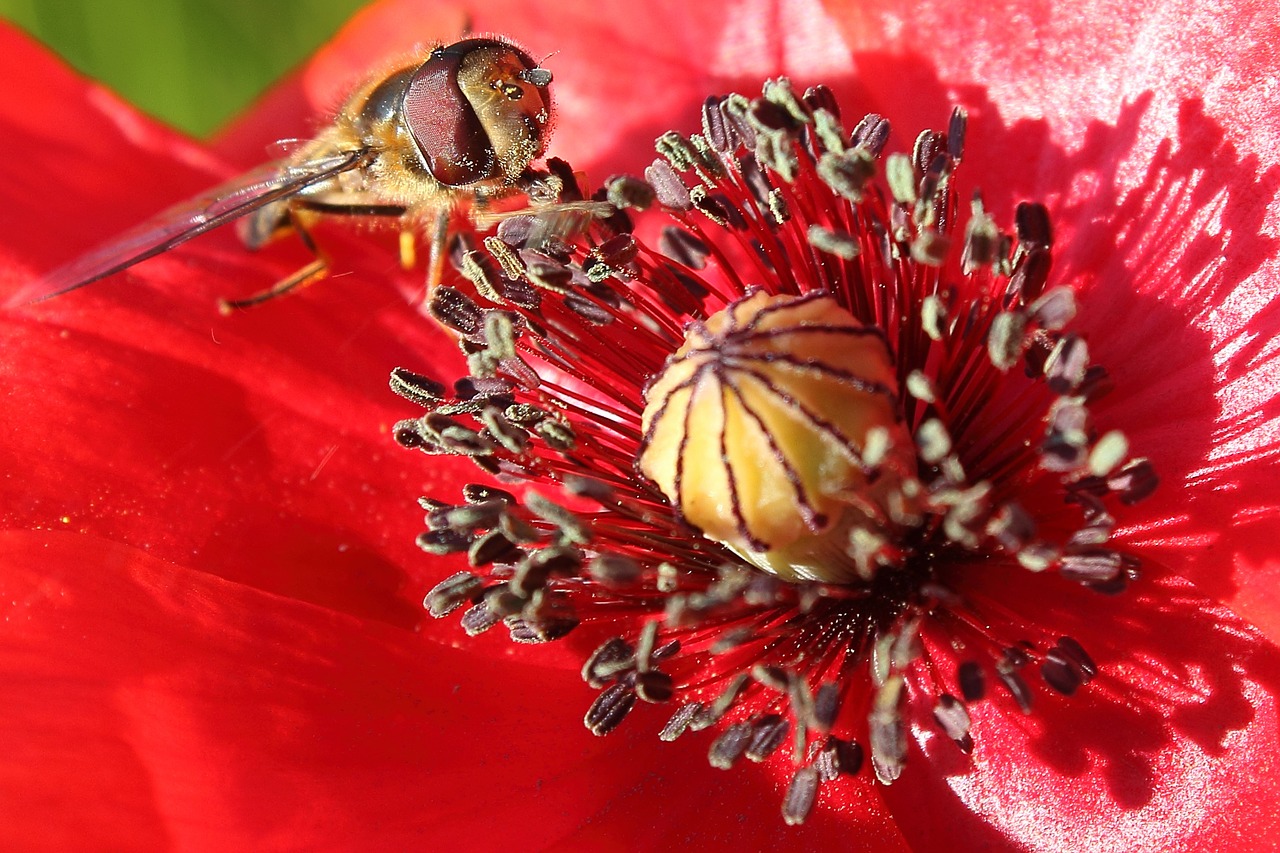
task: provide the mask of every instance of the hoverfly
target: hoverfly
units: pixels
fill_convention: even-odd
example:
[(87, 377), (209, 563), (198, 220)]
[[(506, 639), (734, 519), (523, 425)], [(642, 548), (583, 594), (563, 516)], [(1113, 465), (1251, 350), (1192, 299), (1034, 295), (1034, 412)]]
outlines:
[[(10, 304), (40, 301), (83, 287), (169, 250), (194, 237), (239, 219), (242, 241), (252, 250), (286, 233), (297, 233), (316, 259), (259, 296), (227, 304), (233, 307), (251, 304), (326, 275), (326, 265), (307, 229), (325, 214), (399, 219), (408, 237), (410, 228), (431, 228), (428, 290), (440, 280), (450, 217), (456, 208), (519, 192), (546, 203), (556, 199), (555, 179), (530, 167), (545, 150), (550, 135), (551, 105), (548, 90), (552, 75), (518, 47), (495, 38), (472, 38), (433, 48), (424, 62), (420, 59), (364, 84), (346, 99), (332, 125), (288, 156), (170, 209), (94, 251), (55, 270), (16, 296)], [(402, 255), (414, 245), (402, 239)]]

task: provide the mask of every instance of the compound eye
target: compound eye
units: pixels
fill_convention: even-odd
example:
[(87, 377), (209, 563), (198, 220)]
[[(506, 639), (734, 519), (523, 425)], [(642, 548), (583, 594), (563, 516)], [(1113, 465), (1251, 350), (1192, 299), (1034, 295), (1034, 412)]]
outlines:
[(495, 177), (497, 167), (497, 157), (476, 111), (459, 85), (458, 70), (465, 55), (455, 50), (456, 46), (435, 50), (429, 59), (414, 74), (405, 92), (403, 112), (408, 127), (433, 177), (445, 186), (460, 187)]
[(545, 147), (550, 119), (550, 101), (546, 90), (551, 77), (520, 50), (494, 39), (470, 39), (434, 51), (428, 61), (415, 72), (405, 93), (403, 115), (432, 176), (445, 186), (460, 187), (480, 183), (513, 184)]

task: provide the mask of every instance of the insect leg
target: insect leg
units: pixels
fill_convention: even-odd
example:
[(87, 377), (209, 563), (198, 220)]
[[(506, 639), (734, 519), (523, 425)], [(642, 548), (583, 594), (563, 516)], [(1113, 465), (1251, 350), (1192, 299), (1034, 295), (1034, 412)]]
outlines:
[(287, 231), (296, 232), (303, 243), (316, 259), (270, 288), (246, 298), (233, 300), (223, 299), (219, 301), (220, 310), (226, 312), (236, 309), (252, 307), (324, 278), (328, 272), (328, 262), (310, 233), (304, 220), (313, 219), (315, 214), (394, 218), (400, 218), (405, 214), (405, 208), (395, 205), (369, 204), (346, 204), (303, 198), (292, 199), (286, 215), (275, 228), (275, 236)]
[(228, 313), (234, 310), (252, 307), (324, 278), (328, 272), (328, 262), (323, 256), (310, 233), (297, 216), (291, 211), (289, 216), (292, 228), (315, 258), (312, 262), (263, 291), (242, 299), (219, 299), (219, 308), (221, 312)]

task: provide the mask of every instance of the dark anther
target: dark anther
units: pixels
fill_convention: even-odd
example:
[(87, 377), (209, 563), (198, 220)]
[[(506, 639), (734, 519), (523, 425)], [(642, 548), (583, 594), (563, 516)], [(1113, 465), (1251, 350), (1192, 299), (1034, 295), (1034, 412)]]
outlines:
[(622, 673), (634, 669), (634, 650), (630, 643), (620, 637), (615, 637), (606, 641), (590, 655), (584, 664), (581, 673), (583, 679), (591, 688), (599, 689)]
[(883, 117), (877, 114), (868, 114), (857, 125), (851, 135), (851, 144), (855, 147), (861, 147), (868, 151), (873, 157), (877, 157), (881, 154), (888, 139), (890, 131), (890, 123)]
[(688, 211), (692, 205), (688, 188), (670, 164), (660, 159), (655, 161), (645, 171), (645, 178), (653, 189), (660, 204), (667, 208), (678, 211)]
[(1015, 214), (1016, 233), (1022, 248), (1029, 250), (1033, 248), (1048, 249), (1052, 247), (1052, 230), (1048, 211), (1041, 203), (1023, 202), (1018, 204)]
[[(497, 286), (500, 296), (507, 302), (519, 307), (532, 310), (538, 308), (541, 303), (541, 297), (529, 279), (513, 280), (502, 278), (498, 281)], [(529, 275), (528, 268), (525, 275)]]
[(705, 267), (709, 250), (704, 242), (689, 232), (674, 226), (665, 226), (660, 234), (658, 248), (661, 253), (672, 260), (691, 269), (700, 270)]
[(440, 402), (444, 399), (445, 390), (443, 385), (426, 377), (403, 368), (398, 367), (391, 372), (389, 385), (392, 391), (398, 395), (422, 406), (429, 407)]
[(486, 603), (482, 601), (468, 609), (463, 615), (460, 621), (461, 627), (468, 636), (475, 636), (487, 630), (500, 622), (501, 618), (488, 607)]
[[(498, 223), (495, 233), (500, 240), (511, 247), (521, 247), (525, 245), (535, 231), (538, 221), (534, 216), (521, 215), (507, 218)], [(474, 253), (481, 257), (485, 257), (480, 253)]]
[(811, 765), (796, 770), (785, 794), (782, 811), (785, 822), (792, 826), (802, 824), (810, 814), (815, 803), (819, 786), (819, 777), (817, 769)]
[[(576, 314), (591, 324), (599, 326), (607, 325), (613, 322), (614, 316), (607, 309), (603, 308), (588, 298), (576, 292), (570, 292), (564, 296), (564, 305)], [(607, 274), (610, 269), (601, 264), (597, 269), (603, 269)]]
[(638, 697), (644, 701), (651, 703), (660, 703), (670, 701), (674, 693), (673, 679), (670, 675), (654, 670), (637, 673), (635, 680), (635, 690)]
[(1121, 503), (1128, 505), (1135, 504), (1150, 495), (1158, 485), (1159, 479), (1152, 464), (1145, 458), (1130, 461), (1107, 478), (1106, 483), (1108, 488), (1118, 493)]
[(948, 153), (955, 163), (959, 163), (962, 158), (967, 128), (967, 114), (963, 108), (957, 106), (953, 109), (949, 121), (947, 135), (947, 147)]
[(710, 746), (708, 753), (708, 760), (713, 768), (729, 770), (750, 744), (752, 737), (752, 725), (747, 722), (741, 722), (730, 726), (717, 737)]
[(622, 268), (629, 264), (637, 257), (639, 250), (638, 244), (634, 237), (629, 234), (621, 234), (610, 238), (592, 251), (591, 256), (599, 260), (612, 269), (617, 270)]
[(711, 96), (706, 99), (702, 107), (702, 124), (704, 136), (715, 150), (723, 154), (731, 153), (737, 146), (738, 140), (734, 134), (732, 125), (723, 111), (721, 98), (717, 96)]
[(941, 134), (930, 130), (924, 130), (916, 137), (911, 160), (917, 173), (923, 175), (929, 172), (931, 165), (939, 154), (945, 152), (945, 140)]
[(681, 647), (681, 642), (677, 639), (671, 639), (655, 647), (650, 656), (650, 664), (656, 664), (672, 657), (678, 653)]
[(532, 369), (528, 362), (518, 355), (509, 359), (503, 359), (498, 366), (503, 373), (516, 380), (516, 384), (527, 391), (531, 391), (540, 385), (543, 381), (536, 370)]
[(1006, 289), (1007, 294), (1019, 296), (1025, 301), (1031, 301), (1039, 297), (1047, 281), (1052, 262), (1051, 257), (1046, 250), (1035, 249), (1023, 255), (1018, 261)]
[(912, 258), (922, 264), (933, 266), (942, 266), (945, 262), (950, 250), (950, 239), (942, 232), (932, 228), (928, 228), (921, 231), (911, 243), (910, 249)]
[(726, 227), (743, 228), (745, 224), (740, 212), (721, 194), (707, 194), (702, 187), (695, 187), (690, 193), (691, 203), (709, 219), (719, 225)]
[(550, 292), (563, 294), (568, 292), (572, 284), (572, 271), (549, 258), (543, 259), (536, 258), (526, 264), (526, 274), (530, 282), (534, 285)]
[(474, 567), (481, 567), (490, 565), (494, 563), (508, 563), (520, 558), (521, 552), (500, 530), (493, 530), (475, 539), (468, 551), (468, 562)]
[(464, 335), (473, 336), (480, 334), (483, 328), (483, 311), (469, 296), (451, 287), (441, 286), (436, 289), (428, 306), (429, 313), (440, 322)]
[(790, 112), (782, 106), (772, 101), (761, 98), (753, 101), (749, 115), (758, 128), (767, 131), (775, 131), (790, 132), (797, 128), (797, 122)]
[(744, 152), (737, 157), (738, 170), (757, 203), (762, 207), (768, 207), (770, 197), (774, 189), (765, 172), (761, 167), (758, 159), (752, 152)]
[(631, 689), (620, 684), (613, 684), (602, 691), (584, 716), (584, 724), (595, 735), (602, 736), (611, 732), (619, 725), (634, 706), (636, 698)]
[(465, 533), (449, 529), (441, 529), (421, 533), (415, 540), (418, 547), (427, 553), (439, 556), (467, 551), (473, 538)]
[(942, 179), (953, 169), (953, 164), (948, 154), (944, 152), (937, 152), (925, 166), (918, 193), (921, 199), (928, 200), (933, 198), (937, 192)]
[(829, 88), (820, 84), (808, 88), (803, 95), (803, 102), (811, 111), (815, 112), (820, 109), (828, 112), (835, 118), (839, 119), (839, 107), (835, 97)]
[(697, 701), (678, 708), (663, 728), (659, 734), (660, 740), (667, 742), (674, 741), (687, 730), (692, 722), (700, 716), (704, 706)]
[(1097, 665), (1079, 642), (1069, 637), (1062, 637), (1058, 640), (1057, 648), (1072, 664), (1080, 674), (1082, 683), (1089, 683), (1098, 673)]
[(435, 585), (424, 598), (424, 606), (433, 618), (441, 618), (449, 614), (478, 594), (483, 584), (480, 578), (468, 572), (458, 572)]
[(840, 685), (835, 682), (824, 682), (819, 688), (814, 698), (811, 725), (820, 732), (829, 732), (834, 725), (839, 711), (841, 702)]
[(983, 698), (985, 694), (985, 679), (981, 667), (975, 661), (965, 661), (958, 667), (958, 680), (963, 698), (968, 702), (974, 702)]
[(1064, 695), (1069, 696), (1073, 695), (1082, 683), (1080, 675), (1072, 663), (1063, 652), (1055, 648), (1048, 651), (1041, 666), (1041, 673), (1044, 680), (1051, 688)]
[(745, 753), (747, 758), (754, 762), (762, 762), (780, 747), (787, 737), (790, 731), (790, 722), (779, 714), (768, 714), (755, 721), (752, 725), (751, 737)]
[(420, 428), (421, 424), (418, 419), (408, 419), (396, 423), (393, 428), (392, 433), (394, 440), (401, 446), (408, 449), (428, 448), (432, 444), (422, 433)]
[(547, 167), (549, 172), (558, 179), (561, 187), (559, 201), (581, 201), (584, 197), (582, 190), (572, 165), (560, 158), (552, 157), (547, 160)]
[[(709, 292), (703, 284), (697, 277), (687, 274), (681, 269), (669, 266), (669, 270), (684, 289), (698, 299), (702, 299), (706, 297)], [(664, 295), (664, 300), (671, 304), (669, 298)]]

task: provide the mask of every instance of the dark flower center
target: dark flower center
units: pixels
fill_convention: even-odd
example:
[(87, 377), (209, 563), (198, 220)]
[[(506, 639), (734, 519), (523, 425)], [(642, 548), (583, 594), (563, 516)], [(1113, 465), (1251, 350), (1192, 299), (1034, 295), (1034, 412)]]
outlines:
[[(518, 495), (492, 485), (467, 485), (462, 504), (424, 498), (428, 528), (418, 542), (430, 554), (465, 553), (470, 566), (441, 582), (425, 599), (433, 617), (466, 606), (461, 624), (471, 635), (503, 623), (518, 642), (557, 640), (582, 625), (607, 637), (584, 662), (583, 677), (599, 694), (584, 718), (592, 733), (608, 734), (642, 701), (677, 705), (661, 737), (718, 726), (707, 757), (717, 767), (767, 759), (788, 743), (795, 768), (782, 810), (789, 823), (805, 820), (825, 780), (859, 771), (864, 752), (885, 785), (904, 770), (908, 698), (928, 697), (936, 725), (966, 753), (974, 746), (966, 704), (984, 699), (992, 679), (1027, 713), (1036, 690), (1026, 674), (1036, 668), (1047, 688), (1070, 696), (1098, 671), (1081, 645), (974, 587), (974, 574), (1006, 566), (1115, 593), (1137, 576), (1137, 560), (1109, 545), (1114, 509), (1145, 497), (1156, 486), (1151, 464), (1131, 457), (1123, 435), (1094, 428), (1088, 406), (1111, 387), (1081, 338), (1067, 330), (1076, 306), (1070, 289), (1049, 286), (1051, 230), (1042, 206), (1020, 205), (1014, 235), (1002, 233), (975, 195), (962, 232), (952, 178), (963, 154), (964, 114), (957, 110), (946, 133), (921, 133), (912, 154), (882, 157), (889, 124), (871, 115), (846, 134), (830, 93), (820, 87), (797, 96), (786, 81), (771, 81), (755, 101), (735, 95), (707, 100), (700, 135), (664, 134), (646, 178), (614, 177), (596, 196), (619, 212), (592, 218), (571, 168), (552, 160), (566, 203), (504, 220), (482, 249), (460, 247), (455, 259), (465, 281), (436, 291), (430, 312), (457, 335), (471, 372), (450, 388), (401, 368), (392, 387), (429, 411), (396, 427), (398, 441), (426, 453), (468, 455), (493, 479), (535, 487)], [(668, 219), (654, 247), (634, 235), (627, 210), (657, 203)]]

